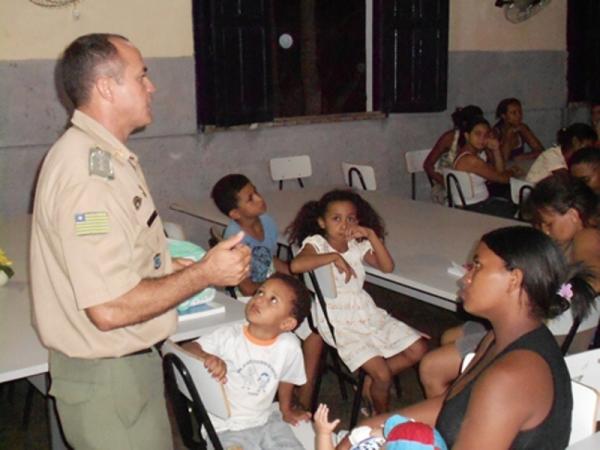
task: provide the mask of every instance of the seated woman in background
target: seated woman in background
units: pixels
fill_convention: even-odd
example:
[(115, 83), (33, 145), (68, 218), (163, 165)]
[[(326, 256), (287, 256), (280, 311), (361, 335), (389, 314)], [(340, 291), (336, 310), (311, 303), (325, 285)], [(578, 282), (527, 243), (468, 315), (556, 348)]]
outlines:
[(490, 132), (490, 124), (482, 117), (472, 117), (465, 126), (459, 143), (460, 149), (454, 162), (453, 169), (469, 173), (473, 195), (467, 202), (466, 209), (478, 212), (510, 218), (514, 217), (516, 208), (508, 199), (491, 196), (488, 187), (488, 183), (496, 183), (505, 185), (508, 192), (510, 178), (513, 174), (512, 170), (505, 169), (505, 165), (497, 139)]
[[(500, 143), (501, 151), (505, 161), (536, 158), (544, 149), (542, 144), (529, 127), (522, 121), (523, 117), (522, 107), (520, 101), (515, 98), (507, 98), (500, 101), (496, 110), (496, 117), (498, 121), (494, 126), (494, 132)], [(525, 153), (525, 143), (530, 147), (531, 152)]]
[[(452, 385), (447, 394), (429, 399), (398, 411), (403, 415), (436, 427), (451, 449), (564, 449), (568, 444), (571, 424), (572, 398), (570, 376), (557, 343), (543, 321), (556, 316), (568, 307), (570, 301), (589, 303), (594, 295), (582, 270), (569, 266), (559, 247), (547, 236), (536, 228), (518, 226), (503, 228), (485, 234), (476, 248), (471, 268), (462, 280), (461, 296), (465, 310), (474, 315), (487, 319), (492, 327), (479, 346), (472, 361)], [(388, 417), (383, 415), (367, 420), (362, 424), (376, 428)], [(337, 448), (346, 449), (349, 444), (345, 439)]]
[(593, 147), (585, 147), (573, 155), (569, 161), (569, 167), (571, 175), (579, 179), (587, 185), (598, 196), (600, 196), (600, 149)]
[[(458, 150), (458, 144), (462, 130), (470, 119), (475, 116), (483, 116), (483, 112), (480, 107), (473, 105), (468, 105), (463, 108), (457, 107), (451, 116), (454, 127), (441, 135), (428, 155), (424, 162), (423, 167), (429, 179), (433, 182), (432, 191), (432, 196), (434, 199), (440, 196), (442, 197), (441, 203), (443, 203), (444, 183), (443, 176), (438, 170), (442, 168), (451, 168)], [(441, 192), (441, 194), (436, 194), (436, 192)]]
[(567, 127), (559, 129), (556, 136), (557, 145), (546, 150), (538, 156), (528, 171), (526, 178), (527, 181), (534, 184), (558, 171), (568, 172), (568, 162), (573, 155), (580, 149), (591, 145), (596, 141), (597, 137), (596, 133), (592, 127), (584, 123), (575, 123)]
[(600, 293), (600, 233), (598, 215), (598, 198), (583, 182), (567, 174), (561, 174), (549, 177), (539, 182), (529, 195), (523, 209), (523, 215), (535, 226), (551, 237), (561, 247), (569, 261), (573, 263), (584, 263), (594, 274), (593, 286), (596, 292)]

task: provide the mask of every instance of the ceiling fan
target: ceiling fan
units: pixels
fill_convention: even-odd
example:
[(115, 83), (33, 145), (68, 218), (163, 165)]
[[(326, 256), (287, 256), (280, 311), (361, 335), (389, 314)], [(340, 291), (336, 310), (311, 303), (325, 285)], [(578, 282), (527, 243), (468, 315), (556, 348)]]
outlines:
[(536, 14), (548, 5), (552, 0), (495, 0), (495, 7), (500, 7), (504, 9), (505, 18), (512, 23), (519, 23), (524, 21)]

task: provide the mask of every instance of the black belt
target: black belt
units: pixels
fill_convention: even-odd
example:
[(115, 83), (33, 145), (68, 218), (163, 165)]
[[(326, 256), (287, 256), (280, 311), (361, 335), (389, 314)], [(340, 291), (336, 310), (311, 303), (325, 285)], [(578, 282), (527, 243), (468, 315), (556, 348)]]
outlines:
[(154, 350), (153, 349), (160, 353), (161, 348), (165, 341), (164, 339), (160, 341), (147, 348), (139, 350), (135, 352), (124, 355), (124, 357), (136, 356), (145, 354), (150, 353)]

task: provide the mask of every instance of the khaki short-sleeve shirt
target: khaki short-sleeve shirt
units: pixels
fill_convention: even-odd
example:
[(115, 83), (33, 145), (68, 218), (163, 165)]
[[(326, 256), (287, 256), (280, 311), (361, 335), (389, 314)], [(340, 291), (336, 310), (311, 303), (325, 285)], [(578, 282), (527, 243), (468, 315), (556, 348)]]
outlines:
[(78, 110), (74, 112), (72, 125), (50, 150), (46, 157), (39, 176), (33, 214), (30, 259), (34, 323), (44, 345), (72, 357), (91, 358), (120, 356), (146, 348), (170, 335), (175, 330), (177, 318), (174, 310), (143, 323), (106, 332), (97, 329), (84, 312), (86, 308), (114, 300), (135, 287), (142, 279), (162, 276), (172, 271), (171, 258), (168, 251), (162, 225), (136, 156), (96, 121)]

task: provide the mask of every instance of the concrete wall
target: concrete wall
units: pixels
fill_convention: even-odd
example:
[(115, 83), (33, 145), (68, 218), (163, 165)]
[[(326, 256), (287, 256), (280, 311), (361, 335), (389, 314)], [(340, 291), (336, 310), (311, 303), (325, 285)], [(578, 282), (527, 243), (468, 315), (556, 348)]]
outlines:
[[(394, 114), (385, 119), (200, 133), (196, 133), (191, 6), (189, 0), (127, 0), (82, 1), (76, 8), (46, 9), (21, 0), (3, 0), (0, 6), (0, 96), (3, 105), (0, 114), (0, 217), (22, 214), (27, 211), (37, 168), (48, 148), (68, 121), (67, 112), (57, 99), (54, 77), (56, 59), (65, 45), (78, 35), (94, 31), (110, 31), (126, 35), (143, 51), (158, 91), (154, 98), (155, 123), (130, 139), (130, 147), (139, 154), (161, 214), (169, 219), (183, 222), (192, 237), (202, 232), (197, 223), (168, 210), (169, 203), (181, 199), (197, 200), (205, 197), (212, 184), (223, 174), (234, 171), (245, 172), (261, 190), (277, 188), (269, 177), (267, 161), (273, 156), (310, 154), (314, 173), (308, 184), (342, 183), (341, 160), (373, 164), (380, 187), (409, 195), (409, 178), (404, 169), (404, 151), (431, 147), (439, 135), (450, 126), (449, 113), (458, 105), (473, 103), (481, 105), (491, 121), (498, 99), (509, 96), (519, 97), (523, 102), (526, 121), (546, 145), (551, 145), (556, 129), (562, 125), (566, 100), (566, 2), (554, 2), (537, 16), (519, 25), (509, 24), (492, 1), (451, 0), (448, 111), (434, 114)], [(419, 197), (427, 197), (426, 180), (419, 179)]]

